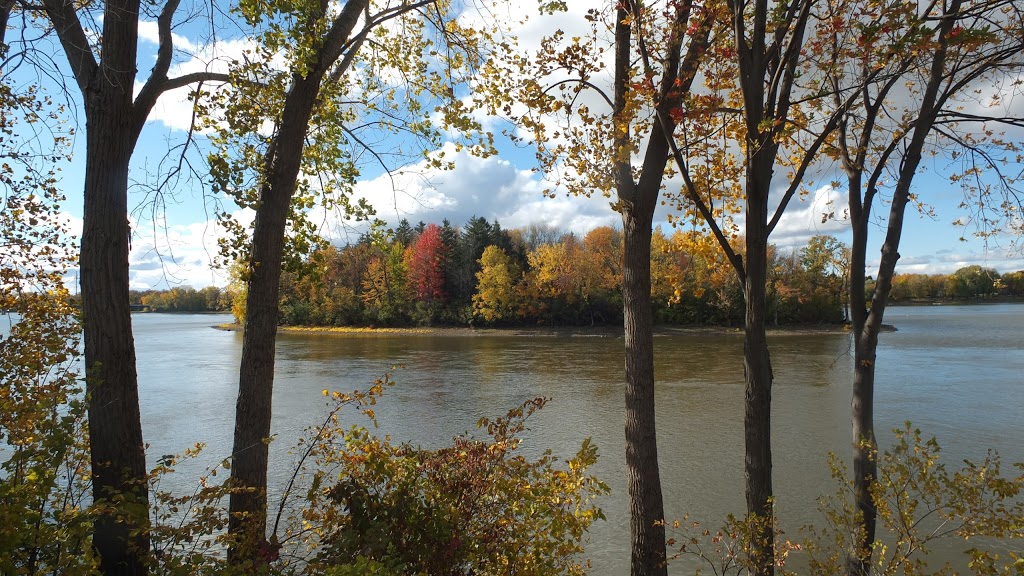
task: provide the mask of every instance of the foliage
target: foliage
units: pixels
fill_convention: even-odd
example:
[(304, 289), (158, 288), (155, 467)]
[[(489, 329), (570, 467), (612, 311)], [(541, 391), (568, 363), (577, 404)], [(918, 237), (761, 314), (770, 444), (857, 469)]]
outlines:
[[(327, 30), (337, 28), (343, 6), (240, 1), (234, 13), (254, 28), (255, 42), (247, 48), (245, 58), (232, 63), (232, 89), (216, 93), (202, 111), (207, 126), (214, 130), (214, 153), (209, 157), (215, 190), (225, 192), (238, 206), (256, 208), (271, 165), (266, 161), (278, 154), (267, 135), (281, 134), (285, 101), (294, 85), (293, 78), (306, 78), (314, 67), (327, 66), (331, 69), (316, 71), (323, 76), (316, 105), (310, 113), (296, 189), (288, 212), (287, 261), (290, 265), (324, 245), (309, 211), (335, 212), (358, 219), (369, 219), (376, 212), (366, 199), (354, 199), (350, 193), (360, 173), (368, 167), (392, 171), (418, 160), (437, 170), (453, 166), (439, 149), (443, 140), (457, 134), (457, 146), (484, 155), (492, 153), (491, 138), (454, 95), (455, 86), (476, 67), (485, 47), (488, 31), (461, 27), (456, 7), (444, 0), (411, 5), (386, 1), (366, 3), (366, 19), (338, 50), (325, 44)], [(228, 262), (246, 258), (249, 231), (224, 210), (218, 216), (231, 233), (221, 243), (221, 254)], [(390, 138), (397, 144), (380, 144)]]
[(989, 298), (996, 295), (1015, 297), (1024, 296), (1024, 271), (1007, 272), (1001, 275), (994, 269), (972, 265), (957, 270), (951, 274), (895, 274), (892, 279), (892, 284), (889, 296), (892, 301), (897, 302), (912, 300), (968, 300)]
[(485, 249), (480, 259), (480, 271), (476, 273), (478, 288), (473, 297), (474, 313), (478, 315), (486, 322), (501, 322), (513, 319), (519, 309), (519, 292), (517, 288), (521, 275), (517, 265), (501, 248), (492, 245)]
[(159, 458), (157, 464), (149, 473), (148, 480), (151, 497), (151, 516), (150, 537), (154, 560), (150, 573), (171, 576), (198, 574), (231, 574), (223, 559), (222, 551), (227, 543), (227, 512), (224, 503), (231, 490), (227, 484), (215, 481), (218, 473), (231, 466), (228, 459), (209, 470), (198, 479), (195, 491), (180, 495), (162, 487), (163, 480), (176, 472), (177, 466), (200, 455), (205, 445), (197, 444), (180, 454), (164, 455)]
[[(469, 267), (457, 254), (474, 251), (479, 239), (452, 227), (425, 225), (422, 233), (411, 228), (405, 234), (412, 243), (399, 261), (397, 244), (383, 236), (340, 248), (328, 247), (313, 253), (300, 270), (282, 278), (281, 320), (284, 324), (323, 326), (355, 325), (464, 324), (474, 322), (558, 325), (613, 324), (621, 321), (622, 232), (612, 227), (596, 227), (581, 240), (573, 235), (527, 228), (501, 232), (498, 243), (486, 245), (474, 267)], [(658, 227), (652, 237), (652, 295), (657, 321), (672, 324), (739, 325), (743, 320), (742, 291), (726, 259), (712, 239), (692, 230), (676, 229), (669, 238)], [(784, 255), (773, 249), (770, 264), (773, 297), (768, 309), (776, 324), (840, 322), (843, 318), (843, 302), (837, 290), (843, 280), (844, 244), (831, 237), (814, 240), (829, 245), (829, 255), (817, 255), (817, 247)], [(463, 315), (460, 296), (462, 277), (475, 268), (470, 315)], [(436, 228), (437, 238), (428, 238), (434, 257), (417, 260), (423, 269), (418, 275), (412, 271), (421, 238)], [(500, 225), (477, 219), (474, 226), (500, 230)], [(425, 299), (415, 294), (430, 286)], [(825, 258), (822, 265), (810, 258)]]
[(587, 472), (597, 459), (597, 448), (587, 439), (575, 456), (563, 462), (546, 450), (537, 456), (525, 456), (521, 437), (531, 416), (548, 402), (542, 398), (530, 400), (497, 419), (482, 418), (479, 423), (487, 438), (459, 435), (448, 446), (435, 449), (392, 443), (361, 426), (344, 426), (348, 411), (362, 412), (376, 425), (375, 406), (392, 381), (387, 374), (367, 390), (344, 393), (324, 391), (329, 409), (321, 424), (309, 428), (292, 450), (297, 462), (273, 515), (271, 533), (257, 565), (230, 566), (221, 552), (228, 544), (226, 499), (233, 489), (217, 480), (232, 466), (229, 458), (205, 472), (192, 492), (181, 494), (162, 489), (163, 481), (183, 464), (199, 456), (204, 445), (198, 444), (179, 455), (162, 455), (149, 475), (153, 506), (150, 534), (154, 552), (153, 574), (245, 574), (255, 570), (268, 574), (418, 574), (441, 575), (472, 574), (583, 574), (586, 563), (581, 557), (589, 525), (604, 517), (594, 500), (608, 492), (608, 487)]
[[(26, 267), (17, 272), (7, 267), (12, 260), (4, 259), (5, 284), (0, 287), (0, 309), (9, 311), (5, 321), (10, 323), (0, 334), (0, 532), (0, 572), (26, 574), (88, 574), (94, 569), (90, 548), (91, 515), (87, 498), (88, 460), (82, 391), (77, 375), (78, 344), (81, 331), (68, 293), (61, 280), (60, 271), (33, 269), (39, 262), (22, 262)], [(0, 229), (1, 244), (11, 232), (25, 232), (24, 221), (14, 221), (15, 227)], [(55, 221), (49, 206), (36, 213), (41, 223)], [(25, 284), (7, 284), (12, 280)]]
[(231, 310), (234, 305), (232, 290), (224, 290), (215, 286), (208, 286), (197, 290), (188, 285), (164, 290), (147, 290), (142, 292), (132, 291), (130, 294), (132, 306), (142, 306), (146, 311), (161, 312), (219, 312)]
[(387, 325), (401, 322), (407, 316), (410, 299), (410, 294), (403, 246), (399, 243), (381, 246), (379, 256), (370, 261), (364, 274), (362, 299), (367, 309), (367, 316), (373, 321)]
[(686, 563), (695, 567), (695, 572), (699, 574), (704, 569), (708, 569), (717, 576), (752, 574), (756, 571), (756, 565), (751, 559), (751, 555), (756, 549), (763, 548), (763, 544), (757, 547), (751, 545), (751, 539), (767, 532), (773, 533), (776, 542), (775, 567), (784, 575), (794, 574), (785, 569), (789, 555), (802, 549), (801, 544), (788, 540), (773, 519), (753, 517), (737, 518), (730, 514), (722, 527), (716, 530), (707, 529), (699, 522), (685, 517), (672, 523), (668, 530), (669, 538), (667, 545), (672, 552), (668, 559), (678, 564)]
[(607, 492), (607, 487), (586, 472), (597, 458), (597, 448), (586, 440), (577, 454), (562, 464), (548, 450), (533, 459), (522, 454), (520, 437), (530, 416), (545, 405), (546, 399), (530, 400), (497, 420), (481, 419), (479, 425), (488, 439), (462, 435), (455, 437), (451, 446), (432, 450), (405, 444), (395, 445), (359, 426), (344, 429), (339, 418), (344, 407), (355, 406), (373, 419), (373, 406), (390, 381), (386, 376), (365, 393), (347, 394), (329, 393), (331, 409), (321, 426), (313, 427), (298, 444), (299, 466), (285, 496), (305, 490), (300, 509), (293, 508), (281, 534), (275, 529), (271, 541), (302, 556), (306, 571), (314, 573), (349, 574), (373, 567), (386, 570), (382, 573), (465, 574), (541, 574), (582, 573), (580, 556), (588, 527), (603, 515), (593, 499)]
[[(0, 85), (0, 316), (0, 412), (0, 574), (88, 574), (95, 568), (89, 542), (91, 518), (85, 497), (88, 461), (82, 388), (77, 376), (81, 326), (62, 277), (75, 262), (75, 247), (59, 211), (64, 198), (57, 186), (57, 169), (66, 159), (68, 136), (56, 116), (44, 113), (50, 102), (34, 87), (16, 88), (5, 75)], [(42, 141), (24, 141), (36, 130), (51, 130), (53, 148), (38, 149)]]
[(417, 323), (430, 325), (439, 316), (441, 308), (448, 298), (445, 289), (444, 264), (449, 255), (448, 249), (443, 240), (441, 228), (435, 224), (430, 224), (423, 229), (414, 240), (409, 232), (408, 247), (405, 253), (405, 262), (412, 294), (417, 304)]
[[(934, 547), (951, 547), (955, 541), (964, 543), (967, 569), (978, 575), (1019, 574), (1024, 564), (1024, 558), (1012, 551), (1000, 552), (997, 548), (974, 543), (983, 538), (1018, 539), (1024, 536), (1024, 502), (1020, 497), (1024, 488), (1024, 464), (1015, 464), (1018, 471), (1015, 477), (1004, 477), (1000, 457), (991, 451), (979, 462), (964, 460), (962, 467), (950, 470), (940, 459), (941, 449), (935, 437), (925, 440), (920, 431), (907, 422), (904, 428), (894, 430), (896, 443), (878, 456), (878, 480), (869, 488), (883, 533), (871, 545), (875, 557), (870, 562), (871, 573), (883, 576), (933, 574), (928, 565), (928, 551)], [(853, 484), (844, 466), (833, 456), (831, 462), (832, 476), (841, 485), (836, 494), (820, 501), (826, 526), (811, 530), (806, 547), (814, 574), (834, 574), (842, 572), (849, 559), (863, 553), (859, 545), (863, 537), (863, 526), (853, 502)], [(943, 566), (938, 573), (955, 574), (953, 566)]]
[(998, 273), (992, 269), (985, 269), (978, 265), (973, 265), (959, 269), (949, 276), (945, 284), (945, 293), (947, 297), (961, 299), (990, 296), (995, 292), (995, 284), (999, 277)]

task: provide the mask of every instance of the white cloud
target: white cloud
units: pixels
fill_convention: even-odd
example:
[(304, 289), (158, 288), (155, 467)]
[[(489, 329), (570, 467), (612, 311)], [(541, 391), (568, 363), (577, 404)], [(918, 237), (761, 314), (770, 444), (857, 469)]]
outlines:
[(850, 227), (847, 211), (848, 200), (845, 192), (834, 189), (830, 186), (823, 186), (804, 197), (793, 197), (771, 236), (771, 241), (781, 248), (804, 246), (812, 236), (824, 234), (839, 235), (848, 231)]
[[(155, 46), (159, 45), (159, 36), (158, 25), (156, 21), (141, 21), (140, 19), (138, 28), (139, 38), (142, 41), (147, 42)], [(184, 50), (190, 52), (194, 52), (197, 48), (195, 44), (187, 38), (179, 34), (172, 32), (172, 38), (175, 49), (180, 50)]]
[[(966, 266), (979, 265), (988, 268), (992, 268), (1001, 273), (1024, 270), (1024, 255), (1019, 250), (995, 248), (981, 251), (967, 248), (963, 250), (953, 250), (945, 249), (926, 254), (922, 254), (908, 257), (901, 257), (897, 264), (896, 273), (948, 274)], [(879, 264), (878, 259), (874, 258), (867, 263), (867, 270), (869, 275), (873, 275)]]
[[(191, 286), (198, 289), (210, 285), (225, 286), (229, 280), (227, 270), (215, 267), (212, 263), (217, 255), (218, 247), (217, 240), (226, 233), (213, 219), (189, 223), (168, 225), (162, 221), (156, 224), (139, 225), (137, 221), (131, 220), (132, 235), (129, 254), (129, 285), (132, 290), (163, 289), (178, 286)], [(80, 238), (82, 227), (82, 219), (63, 212), (60, 217), (68, 224), (68, 229), (73, 236)], [(244, 224), (252, 223), (253, 215), (251, 210), (238, 210), (232, 214), (235, 219)], [(78, 279), (78, 269), (70, 269), (64, 280), (75, 291), (74, 285)]]
[(227, 271), (214, 268), (211, 263), (217, 253), (217, 238), (221, 232), (215, 221), (204, 221), (187, 224), (165, 226), (161, 225), (134, 230), (129, 256), (131, 288), (138, 290), (188, 285), (197, 288), (212, 285), (223, 286), (228, 282)]
[[(416, 222), (439, 223), (446, 218), (454, 225), (461, 225), (474, 216), (481, 216), (490, 220), (497, 219), (504, 228), (515, 228), (538, 223), (583, 233), (600, 225), (616, 225), (620, 220), (618, 214), (610, 209), (608, 200), (602, 197), (586, 198), (565, 196), (564, 192), (551, 199), (544, 196), (544, 190), (555, 187), (529, 170), (519, 169), (507, 160), (494, 157), (482, 159), (464, 152), (455, 152), (453, 145), (449, 144), (443, 148), (446, 158), (455, 158), (455, 168), (451, 171), (429, 170), (423, 162), (397, 172), (361, 182), (356, 186), (355, 197), (366, 199), (377, 210), (377, 216), (393, 225), (403, 218)], [(334, 240), (344, 240), (343, 231), (350, 226), (334, 215), (321, 213), (313, 218), (322, 222)]]

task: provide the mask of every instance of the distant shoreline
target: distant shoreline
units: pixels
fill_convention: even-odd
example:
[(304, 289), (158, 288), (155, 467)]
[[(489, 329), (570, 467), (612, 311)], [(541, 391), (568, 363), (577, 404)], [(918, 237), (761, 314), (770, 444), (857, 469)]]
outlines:
[[(383, 336), (504, 337), (597, 337), (616, 338), (622, 336), (622, 328), (614, 326), (584, 327), (565, 326), (553, 327), (538, 326), (534, 327), (477, 328), (466, 327), (316, 327), (282, 326), (277, 330), (282, 333), (309, 334), (332, 334), (354, 336)], [(796, 336), (849, 334), (849, 324), (822, 324), (818, 325), (793, 325), (767, 328), (769, 336)], [(701, 335), (743, 335), (742, 327), (661, 325), (654, 327), (654, 336)], [(241, 331), (241, 325), (233, 323), (212, 326), (216, 329), (226, 331)], [(898, 328), (884, 323), (882, 332), (895, 332)]]

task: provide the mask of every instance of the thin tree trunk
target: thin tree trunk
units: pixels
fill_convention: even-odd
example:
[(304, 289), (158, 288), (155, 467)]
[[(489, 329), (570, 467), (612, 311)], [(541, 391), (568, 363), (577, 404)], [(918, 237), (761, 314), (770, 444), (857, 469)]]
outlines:
[(851, 574), (859, 576), (869, 576), (872, 547), (876, 534), (876, 521), (877, 513), (870, 490), (877, 477), (877, 466), (875, 453), (877, 446), (874, 433), (873, 408), (875, 370), (874, 365), (877, 346), (877, 336), (872, 338), (867, 334), (862, 332), (855, 334), (854, 370), (852, 404), (852, 422), (854, 489), (855, 504), (863, 527), (859, 549), (859, 558), (855, 558), (850, 566)]
[[(870, 488), (877, 478), (877, 468), (874, 452), (876, 447), (874, 434), (873, 407), (877, 330), (871, 333), (868, 329), (868, 310), (866, 305), (865, 282), (866, 245), (868, 233), (868, 223), (862, 206), (857, 202), (851, 208), (853, 235), (849, 276), (850, 280), (850, 304), (854, 343), (854, 368), (851, 413), (854, 477), (854, 494), (856, 510), (860, 516), (861, 532), (858, 536), (857, 552), (848, 558), (847, 571), (852, 576), (867, 576), (870, 572), (872, 545), (875, 539), (877, 512), (870, 493)], [(860, 177), (856, 175), (851, 177), (852, 194), (860, 194)]]
[(146, 464), (140, 414), (135, 352), (129, 305), (129, 230), (127, 215), (128, 168), (134, 142), (131, 120), (131, 90), (124, 94), (106, 85), (87, 95), (87, 144), (80, 274), (84, 317), (83, 321), (93, 499), (113, 504), (112, 512), (98, 516), (94, 525), (93, 546), (101, 561), (100, 571), (107, 576), (145, 574), (149, 547), (148, 530), (148, 487), (146, 481)]
[(630, 506), (632, 543), (631, 572), (634, 576), (667, 575), (663, 500), (657, 452), (654, 387), (654, 368), (650, 265), (653, 210), (641, 210), (623, 210), (624, 256), (623, 282), (626, 386), (625, 397), (625, 426), (627, 481)]
[(280, 283), (284, 238), (289, 208), (295, 189), (308, 125), (319, 91), (323, 69), (311, 71), (305, 78), (296, 76), (287, 97), (278, 135), (267, 158), (267, 176), (260, 192), (261, 203), (255, 220), (250, 259), (246, 309), (232, 456), (231, 480), (232, 492), (229, 499), (229, 530), (232, 540), (228, 555), (231, 562), (236, 564), (268, 562), (274, 554), (266, 541), (267, 511), (267, 477)]
[(774, 527), (771, 438), (771, 392), (773, 376), (766, 335), (766, 318), (767, 240), (763, 230), (763, 213), (757, 210), (763, 203), (755, 201), (749, 203), (747, 214), (747, 259), (744, 291), (745, 301), (744, 364), (745, 387), (744, 420), (745, 455), (745, 487), (747, 511), (750, 516), (750, 557), (754, 574), (761, 576), (774, 575)]

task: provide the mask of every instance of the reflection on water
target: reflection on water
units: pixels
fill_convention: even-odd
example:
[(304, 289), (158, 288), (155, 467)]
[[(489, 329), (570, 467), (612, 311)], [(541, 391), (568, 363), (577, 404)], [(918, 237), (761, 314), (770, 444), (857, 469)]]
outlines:
[[(557, 455), (571, 456), (585, 437), (592, 437), (602, 453), (596, 472), (614, 491), (603, 503), (609, 521), (595, 525), (589, 553), (598, 575), (622, 574), (628, 565), (628, 517), (625, 499), (623, 415), (622, 340), (614, 337), (550, 337), (345, 335), (284, 333), (279, 335), (271, 477), (283, 478), (292, 465), (286, 448), (324, 411), (323, 388), (345, 391), (365, 386), (393, 366), (396, 385), (377, 408), (381, 432), (428, 446), (442, 445), (453, 435), (473, 429), (480, 416), (495, 416), (533, 396), (549, 396), (554, 401), (531, 420), (526, 450), (553, 449)], [(1019, 344), (1024, 306), (892, 308), (885, 319), (900, 331), (881, 335), (876, 416), (880, 432), (899, 426), (907, 419), (941, 440), (948, 463), (983, 455), (986, 448), (998, 448), (1006, 461), (1024, 461), (1024, 420), (1019, 418), (1024, 354)], [(691, 517), (714, 521), (743, 510), (742, 402), (743, 393), (740, 334), (666, 336), (655, 338), (659, 448), (668, 518)], [(206, 316), (138, 315), (134, 316), (145, 429), (151, 460), (201, 440), (209, 444), (203, 465), (218, 461), (230, 452), (241, 335), (209, 329), (226, 317)], [(824, 336), (773, 336), (770, 341), (776, 380), (773, 397), (774, 482), (782, 526), (793, 536), (801, 525), (816, 521), (815, 497), (834, 490), (825, 463), (829, 450), (846, 455), (849, 443), (850, 337), (837, 334)], [(185, 467), (180, 480), (194, 478), (195, 469)]]

